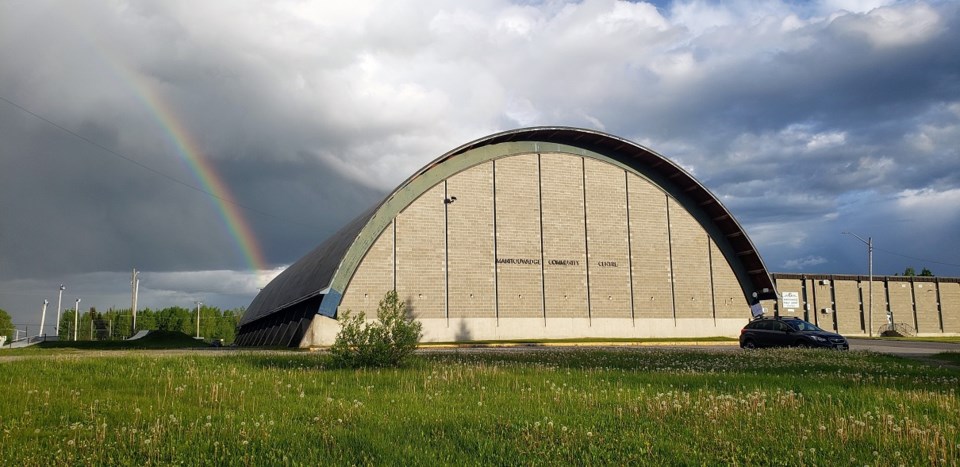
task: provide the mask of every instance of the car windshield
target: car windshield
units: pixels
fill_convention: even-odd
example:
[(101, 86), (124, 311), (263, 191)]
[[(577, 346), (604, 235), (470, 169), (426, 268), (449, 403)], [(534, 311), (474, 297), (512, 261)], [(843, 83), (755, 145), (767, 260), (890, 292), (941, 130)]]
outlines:
[(811, 323), (801, 320), (794, 320), (789, 322), (790, 325), (799, 331), (822, 331), (822, 329)]

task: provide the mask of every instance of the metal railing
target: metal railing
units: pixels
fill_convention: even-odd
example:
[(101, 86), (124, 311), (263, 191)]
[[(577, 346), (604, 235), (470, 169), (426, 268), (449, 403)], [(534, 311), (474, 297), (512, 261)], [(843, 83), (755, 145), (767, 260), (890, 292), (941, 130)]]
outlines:
[(889, 323), (880, 327), (878, 331), (879, 335), (884, 336), (915, 336), (917, 332), (913, 326), (906, 323), (899, 322), (901, 323)]

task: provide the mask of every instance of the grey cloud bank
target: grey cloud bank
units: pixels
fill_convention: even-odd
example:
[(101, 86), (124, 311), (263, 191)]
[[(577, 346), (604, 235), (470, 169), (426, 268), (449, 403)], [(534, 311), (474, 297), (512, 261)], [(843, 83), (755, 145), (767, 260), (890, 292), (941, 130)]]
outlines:
[(268, 261), (269, 271), (252, 273), (213, 198), (171, 182), (0, 102), (0, 303), (20, 323), (38, 323), (42, 299), (54, 300), (60, 282), (97, 309), (129, 306), (129, 268), (141, 268), (145, 306), (190, 305), (196, 297), (221, 307), (245, 306), (276, 269), (297, 259), (428, 161), (457, 145), (499, 130), (532, 125), (568, 125), (599, 129), (637, 141), (682, 164), (715, 193), (740, 220), (773, 271), (866, 273), (866, 247), (839, 232), (847, 229), (876, 239), (876, 273), (888, 274), (925, 266), (942, 275), (960, 276), (960, 72), (960, 9), (954, 2), (672, 2), (653, 4), (590, 0), (576, 3), (444, 2), (360, 2), (354, 5), (290, 2), (6, 2), (0, 5), (0, 95), (104, 147), (199, 188), (201, 181), (184, 161), (156, 107), (142, 93), (148, 88), (187, 131), (204, 157), (234, 195)]

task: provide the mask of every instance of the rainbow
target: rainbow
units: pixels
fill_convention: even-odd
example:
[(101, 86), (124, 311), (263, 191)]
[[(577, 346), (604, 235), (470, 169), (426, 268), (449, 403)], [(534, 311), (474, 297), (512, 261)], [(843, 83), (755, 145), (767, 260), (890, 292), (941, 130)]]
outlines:
[(243, 256), (250, 269), (264, 271), (267, 267), (263, 252), (253, 232), (225, 182), (203, 155), (200, 145), (181, 122), (172, 108), (165, 102), (147, 79), (133, 70), (99, 39), (96, 33), (70, 17), (70, 23), (76, 26), (74, 30), (97, 50), (100, 56), (119, 77), (125, 83), (131, 88), (163, 129), (182, 160), (195, 177), (201, 189), (212, 196), (224, 226)]
[(204, 157), (200, 146), (177, 117), (174, 111), (146, 81), (121, 64), (112, 60), (114, 68), (135, 91), (141, 101), (164, 130), (167, 136), (176, 149), (178, 154), (199, 183), (202, 190), (212, 195), (219, 214), (227, 231), (242, 254), (249, 268), (262, 271), (268, 267), (263, 253), (248, 223), (224, 180), (218, 175), (214, 168)]
[[(213, 196), (218, 212), (228, 232), (242, 253), (248, 266), (254, 270), (263, 270), (268, 268), (263, 253), (249, 224), (245, 218), (224, 180), (218, 174), (214, 168), (206, 159), (198, 143), (177, 118), (173, 110), (144, 80), (128, 79), (145, 105), (163, 128), (185, 163), (200, 184), (202, 189)], [(135, 77), (123, 67), (124, 75)]]

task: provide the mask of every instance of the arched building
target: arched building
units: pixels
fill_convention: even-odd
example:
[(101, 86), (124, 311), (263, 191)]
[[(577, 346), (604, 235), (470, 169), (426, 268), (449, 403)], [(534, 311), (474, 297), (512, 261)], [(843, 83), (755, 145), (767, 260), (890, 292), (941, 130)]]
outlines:
[(560, 127), (540, 127), (509, 131), (485, 137), (448, 152), (411, 176), (389, 195), (276, 277), (253, 301), (241, 320), (237, 344), (307, 346), (331, 344), (338, 328), (334, 319), (342, 310), (365, 311), (371, 318), (385, 292), (395, 289), (416, 318), (423, 323), (424, 341), (452, 341), (573, 338), (682, 337), (735, 335), (750, 316), (749, 305), (758, 299), (774, 297), (774, 284), (753, 244), (735, 219), (707, 189), (675, 163), (635, 143), (597, 131)]

